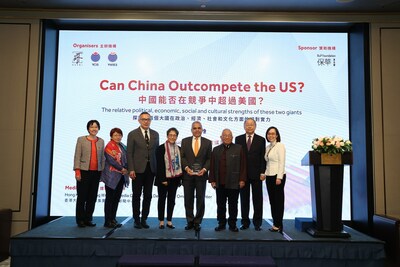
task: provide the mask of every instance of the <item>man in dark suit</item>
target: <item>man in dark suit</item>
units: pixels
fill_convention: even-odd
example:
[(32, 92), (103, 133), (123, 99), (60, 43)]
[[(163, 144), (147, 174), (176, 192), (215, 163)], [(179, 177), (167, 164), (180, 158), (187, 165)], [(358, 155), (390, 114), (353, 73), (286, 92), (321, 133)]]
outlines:
[[(132, 190), (133, 192), (132, 203), (134, 223), (134, 227), (138, 229), (145, 228), (150, 228), (146, 221), (148, 216), (151, 202), (154, 178), (156, 171), (156, 156), (155, 151), (159, 144), (159, 134), (150, 128), (151, 120), (151, 115), (147, 112), (142, 112), (138, 119), (140, 127), (132, 131), (128, 134), (127, 145), (127, 149), (128, 167), (129, 175), (132, 180)], [(140, 203), (142, 192), (143, 190), (142, 216), (140, 220)]]
[(255, 135), (256, 121), (249, 117), (244, 123), (244, 128), (246, 133), (235, 138), (235, 143), (242, 145), (247, 161), (247, 182), (244, 188), (240, 189), (241, 212), (242, 218), (241, 222), (242, 224), (240, 228), (242, 230), (248, 229), (250, 225), (249, 213), (250, 205), (250, 187), (251, 187), (253, 207), (254, 211), (253, 216), (253, 224), (257, 232), (261, 230), (263, 211), (263, 195), (261, 175), (265, 172), (266, 164), (264, 157), (265, 155), (266, 142), (264, 138), (256, 134)]
[[(204, 137), (201, 137), (203, 130), (201, 123), (197, 121), (192, 123), (192, 136), (183, 139), (181, 145), (181, 154), (182, 166), (184, 169), (183, 183), (184, 189), (184, 199), (186, 214), (187, 224), (185, 228), (187, 230), (194, 229), (198, 232), (201, 228), (200, 225), (204, 216), (205, 206), (205, 200), (206, 182), (208, 179), (208, 171), (210, 167), (210, 163), (212, 148), (212, 142)], [(194, 197), (196, 194), (196, 215), (194, 215)]]

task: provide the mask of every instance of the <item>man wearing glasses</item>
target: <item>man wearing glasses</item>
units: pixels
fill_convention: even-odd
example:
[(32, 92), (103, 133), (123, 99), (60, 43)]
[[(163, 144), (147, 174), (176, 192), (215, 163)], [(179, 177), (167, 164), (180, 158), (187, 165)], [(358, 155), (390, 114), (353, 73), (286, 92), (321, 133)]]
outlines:
[[(205, 207), (205, 199), (206, 183), (208, 179), (208, 172), (210, 165), (212, 146), (212, 141), (201, 136), (203, 131), (202, 125), (198, 120), (192, 123), (191, 133), (192, 131), (192, 136), (183, 139), (181, 145), (181, 154), (182, 166), (184, 169), (183, 183), (184, 189), (184, 199), (187, 224), (184, 230), (189, 230), (193, 229), (198, 232), (201, 228), (201, 223), (204, 215)], [(196, 213), (194, 216), (194, 196), (196, 196)]]
[[(159, 144), (159, 133), (151, 129), (150, 130), (151, 118), (149, 112), (142, 112), (139, 116), (138, 120), (140, 125), (137, 129), (132, 130), (128, 135), (127, 144), (127, 149), (128, 167), (129, 175), (132, 180), (132, 190), (133, 192), (132, 203), (134, 223), (134, 227), (138, 229), (149, 228), (149, 226), (146, 221), (149, 214), (154, 178), (156, 171), (156, 158), (155, 151)], [(143, 192), (142, 216), (140, 219), (140, 205), (142, 192)]]

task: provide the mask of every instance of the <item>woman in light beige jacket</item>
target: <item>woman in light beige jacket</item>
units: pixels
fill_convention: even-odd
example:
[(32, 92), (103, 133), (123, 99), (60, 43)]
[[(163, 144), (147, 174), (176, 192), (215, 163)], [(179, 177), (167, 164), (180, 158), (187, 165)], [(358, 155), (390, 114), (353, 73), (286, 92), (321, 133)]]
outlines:
[(90, 120), (87, 124), (87, 130), (89, 135), (82, 136), (77, 139), (74, 158), (74, 165), (75, 177), (77, 184), (76, 216), (76, 222), (79, 227), (94, 227), (96, 224), (92, 222), (95, 205), (97, 198), (99, 184), (101, 173), (104, 167), (105, 158), (104, 153), (104, 140), (98, 137), (97, 134), (100, 129), (100, 123), (96, 120)]

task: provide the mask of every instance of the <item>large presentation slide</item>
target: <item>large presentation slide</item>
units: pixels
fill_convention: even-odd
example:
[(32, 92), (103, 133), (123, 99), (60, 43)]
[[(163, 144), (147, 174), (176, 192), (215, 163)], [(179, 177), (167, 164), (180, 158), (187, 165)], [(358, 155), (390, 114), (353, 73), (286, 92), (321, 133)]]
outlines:
[[(160, 133), (160, 144), (166, 141), (166, 130), (175, 126), (179, 131), (178, 144), (183, 138), (191, 135), (191, 122), (200, 121), (204, 127), (203, 136), (213, 141), (214, 147), (221, 143), (220, 136), (223, 129), (230, 128), (235, 137), (244, 133), (243, 125), (246, 118), (254, 118), (257, 123), (256, 133), (264, 137), (268, 127), (277, 126), (287, 150), (286, 166), (287, 180), (285, 190), (285, 220), (297, 217), (311, 217), (311, 201), (309, 167), (301, 165), (301, 159), (311, 149), (312, 141), (315, 137), (336, 135), (349, 139), (348, 66), (348, 34), (341, 32), (318, 33), (292, 32), (130, 31), (100, 31), (60, 30), (59, 35), (54, 135), (52, 170), (51, 216), (75, 216), (76, 188), (73, 167), (73, 158), (77, 137), (87, 134), (86, 122), (95, 118), (102, 124), (98, 136), (108, 142), (110, 129), (120, 127), (124, 133), (123, 144), (129, 132), (139, 126), (138, 115), (145, 110), (152, 115), (151, 128)], [(117, 216), (132, 216), (132, 188), (124, 189)], [(206, 194), (206, 218), (216, 218), (216, 195), (209, 183)], [(346, 166), (343, 207), (343, 220), (350, 219), (349, 170)], [(183, 188), (179, 187), (177, 194), (174, 217), (184, 217)], [(103, 216), (105, 193), (104, 183), (100, 184), (95, 216)], [(150, 217), (157, 217), (157, 188), (154, 186)], [(264, 218), (271, 218), (267, 191), (264, 186)]]

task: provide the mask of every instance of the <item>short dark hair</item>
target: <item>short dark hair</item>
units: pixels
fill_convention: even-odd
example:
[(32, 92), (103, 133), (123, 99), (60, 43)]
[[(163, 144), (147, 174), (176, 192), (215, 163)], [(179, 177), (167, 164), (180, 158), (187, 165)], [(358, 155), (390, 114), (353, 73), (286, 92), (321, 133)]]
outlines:
[(96, 120), (90, 120), (89, 122), (88, 120), (87, 127), (88, 132), (91, 125), (92, 127), (93, 124), (97, 124), (97, 125), (100, 131), (100, 123)]
[(175, 131), (176, 135), (178, 136), (179, 135), (179, 131), (174, 127), (170, 128), (167, 130), (167, 137), (171, 131)]
[(276, 127), (272, 126), (267, 129), (265, 139), (266, 137), (267, 142), (269, 142), (268, 138), (267, 137), (268, 133), (271, 129), (275, 129), (277, 136), (277, 142), (281, 142), (281, 139), (279, 131)]
[(110, 137), (112, 137), (114, 133), (117, 133), (123, 136), (123, 133), (121, 129), (119, 128), (114, 128), (112, 129), (111, 129), (110, 133)]
[(139, 114), (139, 118), (143, 115), (147, 115), (152, 116), (147, 112), (145, 111)]

